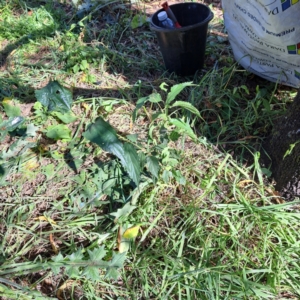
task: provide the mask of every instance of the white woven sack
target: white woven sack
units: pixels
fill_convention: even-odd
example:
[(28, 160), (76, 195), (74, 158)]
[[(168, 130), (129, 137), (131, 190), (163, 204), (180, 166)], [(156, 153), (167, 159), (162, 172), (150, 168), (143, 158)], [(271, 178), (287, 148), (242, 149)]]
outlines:
[(300, 0), (222, 0), (222, 5), (224, 12), (224, 21), (235, 58), (243, 67), (251, 72), (271, 81), (295, 87), (300, 87)]

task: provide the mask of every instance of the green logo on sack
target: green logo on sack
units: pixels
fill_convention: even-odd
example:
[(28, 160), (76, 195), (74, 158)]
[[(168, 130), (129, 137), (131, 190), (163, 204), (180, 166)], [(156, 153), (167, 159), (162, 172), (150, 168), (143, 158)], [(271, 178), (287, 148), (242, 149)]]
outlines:
[(289, 54), (296, 54), (300, 55), (300, 43), (296, 44), (287, 46), (288, 55)]
[(293, 5), (299, 2), (299, 0), (281, 0), (282, 11), (284, 11), (289, 8)]
[(295, 69), (294, 72), (294, 76), (298, 79), (300, 79), (300, 72), (297, 72)]

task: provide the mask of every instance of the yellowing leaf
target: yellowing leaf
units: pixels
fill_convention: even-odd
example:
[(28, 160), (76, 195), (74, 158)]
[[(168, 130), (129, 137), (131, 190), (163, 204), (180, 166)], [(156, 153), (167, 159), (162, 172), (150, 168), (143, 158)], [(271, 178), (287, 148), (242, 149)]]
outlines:
[(90, 107), (87, 103), (83, 103), (81, 104), (82, 106), (86, 111), (86, 112), (89, 111)]
[(83, 73), (80, 78), (80, 82), (86, 82), (86, 75), (87, 74)]
[(252, 183), (256, 184), (255, 183), (253, 180), (244, 180), (240, 181), (237, 185), (239, 186), (237, 187), (242, 187), (242, 188)]
[(56, 225), (57, 223), (55, 221), (48, 217), (44, 216), (41, 216), (34, 218), (34, 220), (45, 221), (51, 224)]
[(36, 159), (30, 159), (32, 160), (27, 161), (24, 166), (25, 169), (28, 170), (33, 170), (39, 167), (40, 165)]
[(140, 225), (136, 225), (138, 226), (134, 226), (129, 228), (124, 232), (123, 237), (127, 239), (133, 239), (137, 237), (139, 231)]
[(12, 99), (14, 98), (8, 97), (4, 97), (4, 100), (3, 98), (2, 103), (11, 104), (12, 103)]

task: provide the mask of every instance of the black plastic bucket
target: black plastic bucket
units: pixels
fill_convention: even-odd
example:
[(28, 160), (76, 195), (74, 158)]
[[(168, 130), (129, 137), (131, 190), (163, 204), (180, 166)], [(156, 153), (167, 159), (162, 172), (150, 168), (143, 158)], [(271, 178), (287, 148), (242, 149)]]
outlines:
[(208, 23), (212, 20), (214, 16), (208, 6), (198, 3), (181, 3), (168, 6), (172, 9), (172, 10), (182, 28), (170, 29), (166, 29), (159, 26), (159, 21), (157, 16), (159, 12), (164, 11), (162, 9), (153, 14), (150, 22), (151, 30), (155, 31), (157, 36), (160, 48), (164, 61), (166, 69), (170, 72), (174, 72), (179, 75), (193, 75), (195, 72), (203, 67), (204, 61)]

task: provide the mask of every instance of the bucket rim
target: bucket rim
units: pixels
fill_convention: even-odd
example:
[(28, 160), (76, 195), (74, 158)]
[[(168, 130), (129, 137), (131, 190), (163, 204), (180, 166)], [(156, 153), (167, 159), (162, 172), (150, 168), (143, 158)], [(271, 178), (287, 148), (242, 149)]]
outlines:
[(214, 18), (214, 14), (211, 10), (207, 5), (201, 3), (189, 2), (186, 2), (182, 3), (178, 3), (170, 5), (169, 4), (170, 9), (173, 6), (185, 4), (190, 4), (199, 5), (204, 7), (208, 9), (209, 13), (209, 15), (202, 21), (198, 23), (192, 25), (186, 26), (179, 28), (170, 29), (161, 27), (158, 26), (153, 23), (153, 19), (154, 15), (164, 10), (163, 9), (163, 8), (157, 11), (153, 14), (152, 15), (150, 19), (150, 28), (156, 31), (165, 32), (174, 32), (186, 31), (193, 28), (197, 27), (204, 23), (208, 23)]

